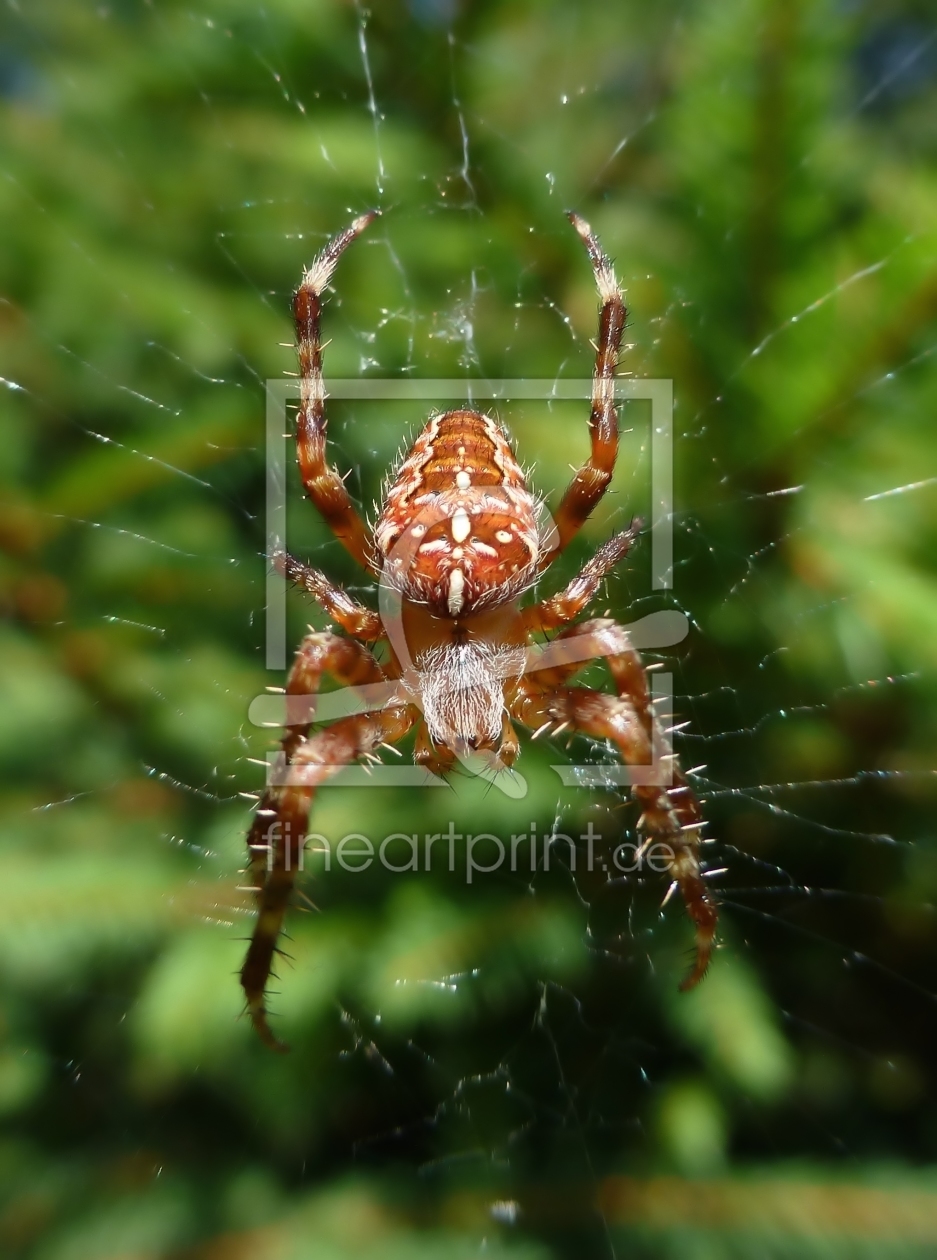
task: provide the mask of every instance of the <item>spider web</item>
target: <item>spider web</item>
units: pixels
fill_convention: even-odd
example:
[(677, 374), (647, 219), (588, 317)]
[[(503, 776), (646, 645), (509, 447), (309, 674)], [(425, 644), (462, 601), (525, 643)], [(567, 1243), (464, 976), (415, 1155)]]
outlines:
[[(7, 210), (29, 249), (6, 273), (8, 460), (16, 490), (2, 519), (8, 550), (7, 852), (11, 873), (4, 939), (12, 1071), (9, 1194), (22, 1202), (24, 1175), (43, 1187), (39, 1226), (23, 1227), (22, 1254), (118, 1254), (118, 1237), (159, 1255), (251, 1229), (270, 1248), (325, 1230), (340, 1255), (357, 1250), (356, 1216), (367, 1206), (379, 1245), (581, 1255), (752, 1254), (789, 1254), (790, 1237), (767, 1192), (759, 1216), (744, 1183), (794, 1166), (795, 1236), (856, 1255), (837, 1187), (811, 1207), (795, 1187), (848, 1169), (856, 1195), (884, 1164), (933, 1161), (934, 947), (930, 640), (933, 601), (925, 557), (937, 477), (919, 460), (932, 364), (932, 239), (924, 210), (890, 205), (828, 265), (798, 268), (755, 251), (776, 282), (770, 304), (754, 264), (746, 334), (715, 329), (698, 293), (719, 291), (686, 224), (729, 259), (735, 188), (710, 188), (694, 164), (692, 127), (671, 94), (692, 96), (724, 153), (739, 144), (718, 94), (752, 91), (736, 48), (751, 19), (740, 7), (725, 27), (672, 6), (630, 27), (645, 59), (609, 52), (597, 5), (541, 31), (527, 9), (501, 9), (472, 21), (441, 0), (389, 15), (336, 7), (156, 3), (106, 5), (80, 19), (58, 4), (8, 8), (2, 82), (19, 129), (1, 162)], [(274, 1007), (295, 1049), (286, 1061), (265, 1056), (240, 1023), (236, 970), (252, 918), (236, 872), (269, 738), (246, 719), (252, 697), (283, 680), (264, 671), (264, 384), (291, 371), (289, 291), (323, 239), (371, 204), (383, 217), (342, 260), (326, 312), (326, 378), (465, 378), (574, 377), (590, 373), (596, 297), (562, 210), (582, 209), (613, 253), (630, 301), (628, 373), (675, 381), (674, 587), (651, 592), (649, 545), (640, 547), (597, 607), (629, 622), (666, 607), (686, 614), (692, 634), (681, 648), (644, 654), (674, 676), (675, 745), (710, 822), (704, 858), (721, 906), (720, 947), (705, 985), (678, 997), (691, 927), (657, 874), (587, 870), (562, 839), (595, 828), (607, 849), (637, 836), (624, 792), (563, 787), (556, 764), (612, 764), (609, 751), (585, 740), (523, 750), (524, 796), (460, 775), (449, 792), (337, 787), (321, 792), (310, 826), (325, 836), (464, 833), (537, 836), (538, 861), (467, 878), (460, 847), (455, 870), (328, 872), (315, 852), (303, 887), (321, 913), (295, 911)], [(819, 18), (796, 74), (832, 55), (839, 76), (830, 129), (814, 133), (797, 158), (807, 184), (833, 145), (914, 144), (916, 111), (933, 99), (935, 33), (911, 6), (883, 20)], [(335, 459), (365, 505), (424, 416), (411, 404), (335, 400), (329, 414)], [(549, 503), (587, 452), (586, 404), (513, 402), (497, 408)], [(598, 542), (651, 508), (648, 410), (629, 402), (613, 490), (543, 589), (556, 590)], [(288, 545), (374, 604), (376, 593), (314, 518), (290, 469)], [(134, 104), (144, 62), (119, 60), (138, 38), (154, 40), (154, 112), (161, 74), (187, 101), (186, 147), (160, 154), (160, 116)], [(26, 1143), (19, 1118), (48, 1117), (66, 1091), (103, 1134), (92, 1142), (95, 1168), (138, 1169), (119, 1195), (74, 1170), (89, 1141), (76, 1121)], [(906, 1171), (878, 1203), (877, 1248), (933, 1243), (907, 1196), (925, 1192)], [(319, 615), (291, 595), (289, 643)], [(200, 1215), (190, 1193), (210, 1182), (228, 1205)], [(653, 165), (669, 145), (682, 163), (679, 189)], [(109, 70), (105, 109), (78, 49)], [(81, 172), (66, 164), (68, 127), (84, 127)], [(882, 342), (858, 372), (841, 341)], [(322, 75), (303, 76), (290, 39), (304, 40)], [(906, 175), (907, 201), (926, 197), (926, 174)], [(686, 1189), (703, 1177), (715, 1224)], [(836, 387), (796, 370), (812, 356)], [(58, 166), (28, 160), (41, 143), (56, 149)], [(145, 226), (128, 233), (122, 197)], [(85, 323), (83, 293), (107, 332)], [(765, 164), (763, 202), (781, 178)], [(779, 47), (792, 36), (766, 17)]]

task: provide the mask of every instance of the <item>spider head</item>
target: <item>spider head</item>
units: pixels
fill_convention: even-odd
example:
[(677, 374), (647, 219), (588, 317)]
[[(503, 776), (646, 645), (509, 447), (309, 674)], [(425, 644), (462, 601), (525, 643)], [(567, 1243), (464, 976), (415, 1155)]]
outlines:
[(492, 744), (501, 734), (505, 681), (523, 673), (525, 656), (523, 648), (494, 645), (481, 638), (436, 645), (420, 655), (416, 663), (416, 685), (429, 731), (434, 742), (456, 750), (466, 746), (476, 748)]

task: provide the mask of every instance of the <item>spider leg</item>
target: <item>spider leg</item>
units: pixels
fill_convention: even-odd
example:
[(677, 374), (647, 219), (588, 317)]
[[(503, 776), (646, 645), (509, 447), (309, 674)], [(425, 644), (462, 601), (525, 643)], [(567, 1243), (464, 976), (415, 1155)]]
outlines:
[(308, 495), (332, 530), (354, 558), (365, 567), (371, 567), (372, 544), (371, 533), (359, 514), (346, 490), (342, 478), (326, 459), (325, 391), (322, 374), (322, 350), (320, 324), (322, 297), (341, 255), (350, 243), (363, 232), (379, 213), (372, 211), (359, 217), (344, 231), (333, 236), (306, 271), (293, 299), (293, 311), (296, 330), (300, 371), (300, 401), (297, 419), (297, 454), (301, 476)]
[(384, 628), (379, 614), (355, 600), (320, 571), (299, 561), (284, 550), (278, 549), (272, 553), (271, 559), (274, 566), (285, 578), (306, 590), (319, 604), (328, 615), (348, 633), (361, 640), (372, 643), (384, 637)]
[(318, 732), (296, 748), (291, 762), (280, 770), (273, 798), (279, 824), (274, 837), (270, 826), (266, 830), (270, 866), (258, 898), (258, 918), (241, 973), (241, 981), (253, 1025), (265, 1043), (277, 1050), (287, 1049), (268, 1026), (265, 990), (292, 890), (296, 871), (300, 866), (309, 812), (316, 789), (344, 767), (384, 743), (396, 742), (404, 736), (416, 720), (417, 712), (407, 707), (395, 707), (371, 714), (363, 714), (345, 718)]
[(606, 657), (619, 649), (618, 638), (610, 639), (609, 629), (619, 630), (617, 623), (607, 618), (596, 618), (567, 627), (554, 637), (545, 648), (528, 662), (527, 670), (521, 680), (521, 690), (531, 690), (543, 694), (547, 694), (565, 685), (574, 676), (596, 659)]
[[(340, 763), (348, 741), (342, 742), (340, 729), (354, 731), (357, 742), (344, 760), (354, 760), (363, 735), (351, 723), (367, 724), (373, 716), (368, 714), (346, 719), (309, 739), (310, 722), (288, 726), (283, 737), (279, 762), (257, 810), (248, 837), (248, 867), (258, 906), (258, 919), (241, 976), (253, 1023), (268, 1044), (277, 1044), (266, 1022), (263, 992), (296, 870), (300, 867), (309, 810), (315, 786), (278, 782), (311, 744), (322, 745), (324, 735), (338, 742), (333, 760)], [(287, 682), (287, 695), (305, 695), (317, 692), (324, 672), (349, 686), (382, 681), (384, 676), (379, 664), (361, 644), (329, 633), (317, 633), (307, 636), (299, 648)], [(326, 767), (333, 774), (340, 766)], [(318, 782), (330, 776), (326, 772)]]
[(522, 623), (528, 633), (554, 629), (572, 621), (583, 612), (595, 596), (603, 580), (626, 555), (640, 530), (642, 521), (634, 520), (628, 530), (619, 533), (602, 545), (563, 591), (523, 610)]
[(416, 734), (413, 758), (415, 763), (438, 777), (443, 777), (454, 766), (456, 758), (452, 750), (444, 745), (437, 745), (432, 741), (425, 719), (421, 719)]
[[(546, 724), (565, 724), (581, 732), (616, 744), (625, 765), (647, 765), (652, 763), (655, 739), (660, 733), (647, 688), (645, 670), (624, 629), (604, 619), (567, 632), (573, 638), (576, 630), (598, 635), (605, 640), (602, 654), (606, 656), (619, 695), (612, 696), (585, 688), (556, 685), (557, 678), (574, 672), (582, 662), (543, 672), (544, 678), (524, 676), (511, 712), (519, 720), (536, 731)], [(705, 975), (714, 945), (718, 914), (715, 902), (704, 881), (699, 860), (700, 833), (703, 824), (698, 803), (674, 757), (670, 785), (634, 784), (631, 792), (643, 808), (640, 824), (649, 846), (656, 843), (695, 927), (696, 953), (694, 964), (680, 986), (683, 991), (694, 987)]]
[(514, 764), (520, 752), (520, 745), (518, 737), (507, 711), (503, 715), (500, 742), (497, 752), (498, 757), (503, 764), (509, 768)]
[(590, 420), (591, 452), (588, 459), (575, 475), (566, 490), (554, 516), (558, 539), (556, 547), (545, 555), (540, 568), (545, 568), (574, 538), (605, 492), (613, 474), (618, 448), (618, 421), (615, 403), (615, 377), (627, 312), (612, 265), (587, 222), (574, 212), (569, 212), (568, 217), (584, 243), (592, 264), (596, 285), (602, 302), (593, 378), (592, 401)]

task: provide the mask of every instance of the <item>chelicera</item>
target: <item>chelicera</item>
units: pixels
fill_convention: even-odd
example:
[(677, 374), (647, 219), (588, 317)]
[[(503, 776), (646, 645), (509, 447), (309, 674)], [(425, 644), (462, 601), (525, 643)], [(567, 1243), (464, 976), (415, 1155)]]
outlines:
[[(587, 222), (573, 212), (568, 217), (588, 251), (601, 303), (589, 424), (591, 454), (571, 480), (551, 521), (530, 489), (505, 432), (494, 418), (467, 406), (431, 416), (392, 478), (373, 529), (363, 520), (327, 455), (320, 319), (323, 295), (343, 252), (377, 216), (371, 211), (331, 239), (306, 272), (293, 300), (300, 372), (296, 441), (300, 473), (308, 496), (346, 549), (396, 600), (392, 619), (357, 602), (322, 573), (279, 549), (272, 560), (287, 579), (307, 590), (343, 632), (308, 633), (298, 649), (286, 686), (287, 721), (279, 758), (259, 805), (248, 837), (249, 867), (259, 913), (240, 978), (252, 1022), (265, 1043), (283, 1049), (269, 1026), (265, 992), (300, 860), (315, 790), (348, 763), (371, 758), (415, 729), (414, 760), (442, 776), (460, 759), (479, 752), (499, 767), (511, 767), (520, 752), (515, 724), (540, 735), (577, 731), (614, 745), (626, 766), (649, 765), (661, 734), (650, 698), (646, 671), (624, 628), (606, 617), (577, 621), (636, 538), (637, 523), (605, 542), (563, 591), (523, 607), (522, 599), (577, 534), (605, 492), (613, 473), (619, 444), (614, 382), (627, 312), (614, 270)], [(691, 988), (705, 975), (714, 942), (717, 912), (700, 870), (700, 806), (671, 754), (666, 784), (634, 784), (645, 843), (656, 843), (695, 927), (695, 960), (681, 987)], [(371, 696), (371, 707), (314, 730), (314, 699), (324, 675)], [(616, 694), (570, 684), (575, 673), (596, 656), (606, 659)], [(531, 648), (543, 634), (554, 636), (536, 660)], [(387, 642), (386, 660), (379, 662), (368, 646)]]

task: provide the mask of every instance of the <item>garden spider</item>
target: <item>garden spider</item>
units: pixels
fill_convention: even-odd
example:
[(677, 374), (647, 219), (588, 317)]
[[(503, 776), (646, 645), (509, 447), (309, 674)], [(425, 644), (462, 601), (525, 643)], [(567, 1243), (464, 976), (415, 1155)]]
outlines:
[[(649, 764), (659, 735), (644, 668), (624, 629), (608, 618), (575, 623), (636, 537), (638, 522), (605, 543), (562, 592), (523, 609), (519, 601), (576, 535), (602, 497), (612, 476), (618, 447), (615, 378), (626, 311), (612, 266), (588, 224), (574, 212), (568, 216), (589, 253), (601, 302), (590, 419), (591, 455), (571, 480), (548, 529), (501, 426), (494, 419), (467, 407), (431, 416), (395, 475), (373, 530), (364, 523), (337, 472), (327, 461), (320, 319), (322, 297), (342, 253), (377, 216), (371, 211), (332, 238), (307, 270), (293, 300), (301, 373), (296, 435), (299, 470), (309, 497), (351, 555), (397, 597), (396, 634), (385, 616), (356, 602), (319, 571), (278, 550), (272, 560), (285, 576), (310, 593), (348, 638), (328, 631), (308, 633), (299, 648), (286, 685), (287, 723), (280, 754), (248, 835), (249, 868), (259, 914), (240, 977), (253, 1025), (268, 1046), (285, 1049), (268, 1025), (265, 991), (306, 836), (310, 807), (317, 788), (346, 765), (395, 743), (416, 727), (414, 761), (439, 775), (452, 769), (456, 760), (480, 751), (497, 767), (511, 767), (519, 752), (515, 721), (541, 734), (575, 730), (615, 745), (625, 765)], [(668, 785), (634, 785), (647, 844), (658, 843), (696, 929), (695, 961), (681, 988), (691, 988), (704, 976), (713, 946), (718, 913), (701, 873), (698, 851), (702, 824), (697, 800), (672, 756)], [(312, 734), (314, 700), (324, 673), (350, 688), (385, 690), (382, 706), (351, 714)], [(605, 656), (618, 695), (568, 685), (585, 661)], [(531, 670), (531, 635), (560, 631)], [(364, 644), (388, 641), (388, 660), (381, 665)]]

